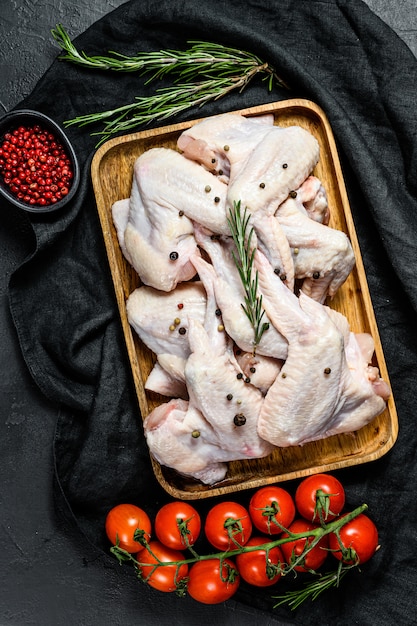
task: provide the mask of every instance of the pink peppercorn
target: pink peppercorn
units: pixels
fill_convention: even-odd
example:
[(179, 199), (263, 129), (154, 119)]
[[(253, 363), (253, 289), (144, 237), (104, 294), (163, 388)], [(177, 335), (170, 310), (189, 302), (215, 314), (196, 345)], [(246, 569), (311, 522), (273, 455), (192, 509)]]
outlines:
[(68, 194), (73, 176), (71, 161), (59, 140), (50, 132), (42, 128), (38, 123), (31, 127), (20, 126), (4, 135), (0, 148), (0, 176), (13, 195), (31, 205), (46, 206), (55, 203)]

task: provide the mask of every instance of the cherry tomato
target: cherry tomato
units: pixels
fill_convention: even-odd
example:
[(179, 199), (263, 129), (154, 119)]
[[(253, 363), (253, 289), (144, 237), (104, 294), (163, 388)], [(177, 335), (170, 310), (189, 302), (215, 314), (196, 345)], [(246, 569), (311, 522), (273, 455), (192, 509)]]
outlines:
[(194, 544), (200, 534), (201, 526), (201, 519), (199, 514), (195, 508), (186, 502), (180, 501), (174, 501), (163, 506), (157, 513), (154, 524), (155, 533), (160, 542), (173, 549), (182, 550)]
[(138, 507), (132, 504), (119, 504), (110, 510), (107, 515), (105, 523), (105, 530), (108, 538), (114, 546), (118, 542), (119, 547), (131, 553), (136, 552), (142, 548), (141, 544), (134, 540), (134, 534), (136, 529), (144, 530), (146, 541), (150, 540), (151, 530), (151, 522), (149, 517), (145, 511)]
[[(315, 571), (323, 564), (327, 557), (328, 551), (327, 549), (329, 544), (327, 535), (325, 535), (314, 548), (311, 549), (300, 563), (293, 568), (297, 571), (304, 572), (313, 570)], [(304, 537), (285, 543), (280, 546), (285, 560), (288, 564), (292, 564), (297, 557), (301, 555), (307, 543), (312, 543), (313, 537), (306, 538)], [(293, 534), (303, 533), (320, 527), (304, 519), (298, 518), (290, 526), (288, 530)], [(290, 536), (288, 533), (283, 533), (282, 538)]]
[(344, 556), (337, 537), (333, 532), (329, 536), (329, 547), (331, 552), (337, 559), (342, 560), (346, 563), (353, 563), (358, 560), (361, 563), (368, 561), (374, 554), (378, 546), (378, 531), (373, 521), (362, 513), (339, 529), (339, 534), (342, 545), (348, 551)]
[(224, 559), (222, 563), (222, 567), (220, 572), (220, 559), (214, 558), (203, 561), (199, 561), (193, 564), (189, 571), (188, 592), (193, 599), (204, 604), (215, 604), (223, 602), (232, 597), (236, 592), (240, 583), (239, 573), (233, 563), (230, 559)]
[(184, 557), (183, 553), (179, 551), (170, 549), (159, 542), (154, 540), (149, 542), (149, 547), (152, 552), (152, 555), (145, 546), (135, 557), (140, 564), (138, 568), (141, 573), (143, 578), (150, 586), (163, 592), (171, 592), (176, 590), (178, 583), (188, 575), (188, 564), (183, 564), (178, 567), (176, 564), (168, 565), (161, 565), (155, 568), (154, 567), (159, 561), (166, 562), (175, 562), (182, 561)]
[(252, 523), (247, 509), (238, 503), (225, 501), (218, 503), (211, 508), (206, 516), (205, 529), (205, 533), (207, 538), (212, 545), (219, 550), (233, 549), (237, 547), (242, 546), (249, 540), (252, 530)]
[(280, 534), (284, 528), (288, 527), (294, 519), (296, 511), (294, 502), (292, 496), (284, 489), (274, 485), (259, 488), (253, 495), (249, 504), (249, 513), (255, 527), (260, 531), (270, 535)]
[(296, 506), (300, 515), (309, 521), (320, 522), (327, 522), (337, 517), (343, 509), (345, 502), (345, 492), (343, 487), (339, 480), (333, 476), (328, 474), (316, 474), (308, 477), (301, 482), (296, 490), (295, 499)]
[[(262, 548), (252, 552), (245, 552), (236, 556), (236, 565), (239, 571), (241, 578), (251, 585), (262, 587), (270, 586), (274, 584), (280, 579), (282, 567), (284, 563), (284, 557), (279, 547), (276, 546), (267, 551)], [(261, 545), (266, 543), (268, 539), (264, 537), (255, 536), (250, 538), (244, 547)]]

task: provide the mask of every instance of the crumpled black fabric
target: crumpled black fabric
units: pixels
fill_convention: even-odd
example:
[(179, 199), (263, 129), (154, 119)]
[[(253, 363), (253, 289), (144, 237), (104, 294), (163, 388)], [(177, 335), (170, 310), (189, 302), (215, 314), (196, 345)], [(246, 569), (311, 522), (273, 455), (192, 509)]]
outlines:
[[(381, 549), (372, 560), (333, 591), (291, 613), (287, 608), (273, 609), (272, 592), (242, 586), (236, 599), (259, 608), (260, 619), (297, 624), (373, 624), (412, 623), (416, 601), (417, 575), (413, 558), (417, 550), (415, 485), (417, 480), (415, 415), (417, 411), (415, 388), (417, 357), (415, 331), (417, 304), (417, 116), (415, 102), (417, 62), (405, 44), (359, 0), (284, 0), (266, 1), (212, 0), (204, 5), (188, 0), (131, 0), (89, 28), (75, 43), (89, 54), (104, 54), (113, 49), (129, 56), (137, 51), (185, 47), (188, 40), (204, 39), (250, 51), (274, 66), (291, 88), (289, 92), (276, 87), (269, 94), (263, 82), (254, 82), (246, 90), (177, 117), (176, 122), (295, 96), (318, 102), (328, 116), (337, 141), (399, 417), (400, 429), (396, 446), (379, 461), (338, 472), (346, 487), (350, 507), (366, 502), (380, 532)], [(11, 277), (9, 288), (10, 306), (25, 361), (40, 390), (61, 408), (54, 443), (58, 509), (77, 522), (81, 531), (100, 549), (104, 547), (103, 520), (108, 507), (124, 499), (143, 504), (151, 514), (170, 497), (157, 484), (150, 467), (92, 189), (89, 168), (96, 141), (86, 130), (71, 127), (68, 131), (81, 163), (84, 178), (76, 199), (61, 214), (21, 215), (22, 230), (31, 227), (34, 237), (27, 258)], [(112, 108), (155, 90), (136, 74), (98, 73), (56, 60), (27, 99), (18, 106), (42, 110), (60, 123), (77, 115)], [(243, 502), (250, 496), (244, 493), (235, 496)]]

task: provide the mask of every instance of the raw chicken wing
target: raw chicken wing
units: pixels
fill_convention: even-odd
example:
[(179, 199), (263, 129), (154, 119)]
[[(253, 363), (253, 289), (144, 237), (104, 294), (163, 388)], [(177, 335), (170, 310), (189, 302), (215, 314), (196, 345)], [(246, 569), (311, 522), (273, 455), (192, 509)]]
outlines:
[(301, 293), (299, 299), (284, 286), (276, 275), (263, 255), (258, 251), (255, 256), (259, 277), (259, 283), (263, 296), (263, 304), (272, 322), (288, 340), (288, 355), (280, 373), (266, 395), (258, 422), (258, 431), (261, 436), (277, 446), (286, 447), (322, 438), (329, 427), (334, 411), (338, 404), (341, 393), (341, 371), (345, 364), (343, 336), (330, 318), (325, 307)]
[(276, 213), (276, 218), (286, 236), (293, 253), (295, 278), (303, 280), (302, 288), (305, 293), (322, 304), (328, 296), (332, 297), (344, 282), (350, 273), (355, 263), (354, 254), (349, 240), (344, 232), (334, 229), (311, 218), (303, 204), (303, 186), (297, 192), (297, 198), (289, 198), (281, 204)]
[(190, 350), (188, 340), (188, 322), (189, 316), (202, 322), (205, 318), (206, 306), (206, 293), (201, 281), (193, 281), (179, 284), (172, 292), (161, 292), (151, 287), (143, 286), (136, 289), (127, 299), (126, 306), (128, 321), (145, 345), (157, 355), (162, 354), (172, 354), (182, 358), (188, 357)]
[(317, 140), (309, 132), (298, 126), (293, 126), (286, 128), (273, 126), (258, 145), (254, 149), (250, 154), (244, 166), (228, 187), (227, 202), (228, 207), (233, 207), (235, 203), (241, 202), (243, 208), (247, 207), (250, 213), (261, 211), (267, 215), (273, 215), (278, 207), (287, 197), (290, 192), (298, 188), (312, 172), (319, 159), (319, 146)]
[(220, 481), (225, 477), (227, 470), (227, 463), (231, 454), (222, 449), (215, 432), (198, 410), (189, 405), (188, 401), (177, 399), (172, 400), (157, 407), (144, 419), (144, 428), (146, 440), (151, 454), (160, 464), (173, 468), (180, 473), (196, 479), (208, 484), (212, 484)]
[(181, 134), (177, 142), (178, 147), (186, 157), (200, 163), (208, 170), (219, 176), (221, 180), (227, 183), (237, 175), (255, 146), (259, 144), (274, 122), (273, 114), (248, 118), (236, 113), (226, 113), (210, 117), (192, 126)]

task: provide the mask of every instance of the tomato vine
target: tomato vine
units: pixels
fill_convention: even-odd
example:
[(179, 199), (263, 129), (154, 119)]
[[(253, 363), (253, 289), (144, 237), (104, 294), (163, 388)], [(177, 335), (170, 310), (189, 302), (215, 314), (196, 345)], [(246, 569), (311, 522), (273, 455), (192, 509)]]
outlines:
[[(266, 538), (264, 543), (252, 545), (245, 545), (219, 552), (206, 554), (198, 554), (194, 548), (191, 555), (187, 558), (177, 558), (169, 560), (162, 559), (155, 551), (155, 542), (149, 541), (147, 533), (140, 529), (136, 529), (134, 533), (134, 540), (144, 547), (135, 555), (122, 548), (117, 542), (110, 550), (120, 563), (131, 562), (141, 580), (148, 583), (155, 571), (159, 568), (170, 567), (175, 569), (176, 591), (179, 596), (184, 596), (187, 591), (187, 582), (183, 573), (185, 568), (199, 562), (216, 560), (220, 563), (221, 581), (227, 583), (234, 583), (239, 575), (237, 568), (230, 564), (230, 560), (239, 555), (263, 550), (267, 555), (273, 548), (302, 539), (306, 539), (304, 547), (300, 554), (294, 556), (289, 563), (283, 564), (280, 569), (281, 576), (286, 576), (298, 567), (302, 567), (308, 554), (328, 535), (333, 535), (338, 538), (338, 546), (342, 557), (335, 572), (327, 573), (311, 583), (302, 590), (289, 591), (283, 596), (276, 596), (279, 601), (275, 606), (286, 603), (294, 609), (309, 597), (314, 599), (323, 591), (332, 586), (337, 586), (347, 571), (359, 565), (359, 560), (355, 555), (355, 550), (351, 547), (344, 547), (340, 537), (341, 530), (353, 520), (362, 515), (368, 508), (365, 503), (350, 512), (329, 522), (302, 532), (295, 533), (288, 529), (284, 529), (284, 533), (277, 538), (272, 539)], [(225, 526), (232, 542), (236, 519), (226, 520)], [(178, 520), (178, 525), (181, 531), (186, 535), (187, 531), (184, 527), (183, 520)], [(152, 556), (153, 564), (149, 573), (143, 574), (150, 568), (148, 555)]]

